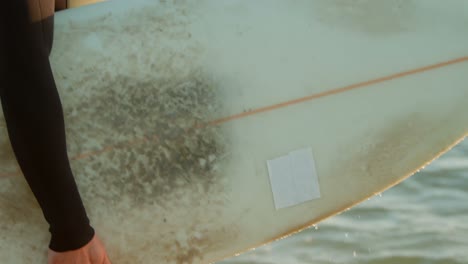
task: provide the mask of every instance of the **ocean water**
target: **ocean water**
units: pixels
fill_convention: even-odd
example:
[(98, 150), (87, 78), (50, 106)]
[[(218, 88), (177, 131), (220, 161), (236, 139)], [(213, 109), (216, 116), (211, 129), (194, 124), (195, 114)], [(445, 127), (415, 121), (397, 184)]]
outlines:
[(342, 263), (385, 264), (461, 264), (468, 263), (468, 138), (463, 142), (419, 172), (398, 185), (360, 204), (341, 214), (328, 219), (309, 229), (288, 238), (272, 243), (236, 257), (217, 263), (222, 264), (334, 264)]

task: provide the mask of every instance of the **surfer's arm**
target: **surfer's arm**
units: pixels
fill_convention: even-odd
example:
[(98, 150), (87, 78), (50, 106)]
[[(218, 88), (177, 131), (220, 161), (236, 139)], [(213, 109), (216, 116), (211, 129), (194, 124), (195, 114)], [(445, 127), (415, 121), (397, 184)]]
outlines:
[(63, 112), (59, 96), (48, 59), (49, 47), (45, 44), (44, 31), (47, 25), (53, 25), (52, 16), (43, 21), (31, 24), (28, 18), (28, 10), (26, 0), (4, 1), (0, 13), (2, 26), (1, 30), (2, 44), (0, 52), (0, 57), (3, 63), (0, 74), (0, 93), (2, 105), (10, 139), (16, 157), (23, 173), (42, 210), (45, 217), (50, 226), (51, 240), (49, 247), (54, 251), (61, 252), (80, 248), (87, 244), (94, 237), (94, 231), (90, 224), (77, 188), (70, 166), (66, 150), (65, 131)]

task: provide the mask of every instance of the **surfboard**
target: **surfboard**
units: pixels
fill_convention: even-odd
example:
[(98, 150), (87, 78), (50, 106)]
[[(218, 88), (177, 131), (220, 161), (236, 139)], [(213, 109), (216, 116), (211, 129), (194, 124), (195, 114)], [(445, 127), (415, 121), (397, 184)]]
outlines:
[[(93, 225), (105, 243), (113, 263), (211, 263), (294, 233), (336, 214), (404, 180), (460, 141), (468, 133), (468, 35), (464, 34), (468, 23), (468, 2), (431, 0), (393, 1), (176, 1), (135, 0), (106, 2), (60, 12), (56, 16), (55, 43), (51, 59), (65, 114), (69, 155), (78, 185)], [(0, 123), (0, 259), (2, 263), (46, 263), (47, 226), (14, 158), (3, 119)]]

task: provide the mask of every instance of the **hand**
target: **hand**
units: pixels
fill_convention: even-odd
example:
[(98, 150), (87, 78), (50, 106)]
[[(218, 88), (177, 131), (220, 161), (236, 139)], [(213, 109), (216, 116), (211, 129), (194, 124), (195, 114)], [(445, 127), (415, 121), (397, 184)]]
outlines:
[(50, 249), (49, 248), (48, 255), (48, 264), (111, 264), (103, 244), (95, 234), (90, 242), (81, 248), (75, 250), (63, 252), (56, 252)]

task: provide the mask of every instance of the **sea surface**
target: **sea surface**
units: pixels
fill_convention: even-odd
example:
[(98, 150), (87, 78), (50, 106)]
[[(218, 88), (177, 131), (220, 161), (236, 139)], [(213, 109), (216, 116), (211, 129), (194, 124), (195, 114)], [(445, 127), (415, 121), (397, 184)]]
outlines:
[(217, 263), (222, 264), (334, 264), (342, 263), (385, 264), (468, 264), (468, 138), (463, 142), (419, 172), (398, 185), (360, 204), (341, 214), (328, 219), (309, 229), (285, 239), (267, 245), (239, 256)]

